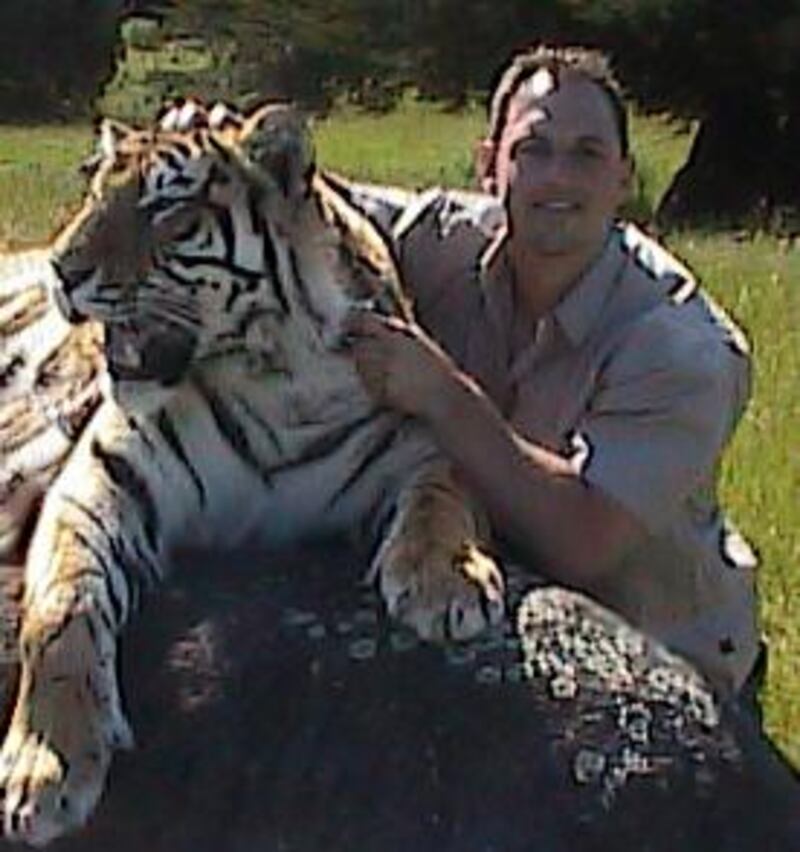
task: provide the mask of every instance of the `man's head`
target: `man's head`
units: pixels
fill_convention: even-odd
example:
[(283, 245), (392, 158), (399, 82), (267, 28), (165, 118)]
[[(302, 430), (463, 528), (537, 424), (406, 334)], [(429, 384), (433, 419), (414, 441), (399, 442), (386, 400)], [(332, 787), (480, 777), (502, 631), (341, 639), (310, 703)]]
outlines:
[(491, 99), (489, 136), (481, 143), (478, 165), (483, 188), (504, 198), (514, 238), (527, 241), (538, 253), (551, 254), (594, 250), (602, 241), (609, 224), (629, 190), (631, 171), (628, 146), (627, 116), (619, 88), (603, 55), (582, 48), (538, 48), (515, 56), (501, 74)]

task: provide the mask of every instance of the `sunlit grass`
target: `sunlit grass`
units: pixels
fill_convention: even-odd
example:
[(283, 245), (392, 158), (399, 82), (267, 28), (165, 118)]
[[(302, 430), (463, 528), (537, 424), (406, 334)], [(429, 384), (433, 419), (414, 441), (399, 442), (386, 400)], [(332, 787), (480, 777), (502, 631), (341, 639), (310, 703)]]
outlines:
[(674, 237), (673, 245), (701, 276), (704, 284), (747, 330), (754, 350), (755, 376), (753, 401), (725, 461), (722, 492), (736, 522), (756, 544), (762, 560), (759, 578), (762, 620), (771, 648), (766, 704), (768, 727), (796, 764), (800, 766), (800, 448), (800, 289), (800, 253), (793, 247), (772, 238), (758, 237), (744, 241), (729, 236), (686, 234)]
[(63, 221), (69, 208), (79, 199), (83, 186), (83, 179), (79, 172), (79, 165), (92, 149), (92, 132), (89, 126), (0, 127), (0, 248), (47, 239), (58, 224)]
[(435, 105), (422, 104), (407, 97), (395, 111), (382, 115), (367, 114), (353, 110), (344, 110), (316, 123), (315, 128), (319, 160), (327, 167), (364, 180), (397, 184), (409, 187), (431, 186), (435, 184), (474, 188), (473, 150), (484, 124), (483, 110), (476, 108), (455, 113), (446, 111)]

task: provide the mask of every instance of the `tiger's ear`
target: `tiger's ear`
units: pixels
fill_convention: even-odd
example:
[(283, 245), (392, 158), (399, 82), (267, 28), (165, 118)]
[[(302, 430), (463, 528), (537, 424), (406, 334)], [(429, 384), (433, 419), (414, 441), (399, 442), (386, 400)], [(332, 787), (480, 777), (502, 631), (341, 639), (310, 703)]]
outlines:
[(244, 158), (248, 173), (257, 183), (266, 181), (277, 187), (288, 200), (298, 199), (306, 195), (315, 166), (313, 143), (307, 124), (294, 108), (285, 104), (270, 104), (256, 109), (247, 116), (239, 135), (239, 146)]
[(111, 119), (105, 118), (100, 124), (98, 132), (98, 152), (102, 158), (114, 158), (121, 141), (133, 133), (133, 129), (121, 122)]

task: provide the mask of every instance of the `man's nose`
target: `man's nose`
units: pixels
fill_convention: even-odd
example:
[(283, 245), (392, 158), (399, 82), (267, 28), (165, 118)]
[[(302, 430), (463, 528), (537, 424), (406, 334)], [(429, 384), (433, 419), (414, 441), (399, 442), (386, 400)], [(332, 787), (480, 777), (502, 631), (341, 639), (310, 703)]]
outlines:
[(537, 182), (544, 184), (559, 186), (574, 182), (575, 174), (571, 157), (565, 152), (553, 152), (540, 163), (540, 167), (537, 171)]

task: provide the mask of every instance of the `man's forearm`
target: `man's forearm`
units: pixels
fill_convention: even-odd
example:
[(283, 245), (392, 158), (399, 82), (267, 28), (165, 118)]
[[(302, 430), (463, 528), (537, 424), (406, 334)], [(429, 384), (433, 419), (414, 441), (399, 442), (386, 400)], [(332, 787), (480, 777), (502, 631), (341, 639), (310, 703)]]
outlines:
[(591, 590), (594, 581), (604, 579), (640, 532), (637, 522), (624, 510), (582, 480), (568, 460), (524, 439), (513, 430), (473, 380), (461, 373), (427, 418), (442, 448), (457, 465), (467, 483), (486, 508), (495, 527), (530, 553), (541, 571), (557, 581)]

